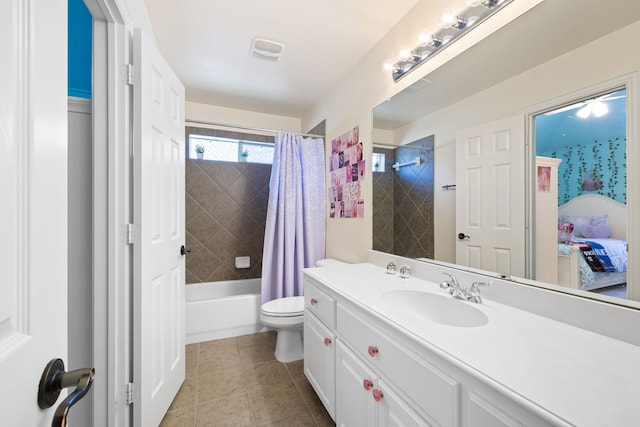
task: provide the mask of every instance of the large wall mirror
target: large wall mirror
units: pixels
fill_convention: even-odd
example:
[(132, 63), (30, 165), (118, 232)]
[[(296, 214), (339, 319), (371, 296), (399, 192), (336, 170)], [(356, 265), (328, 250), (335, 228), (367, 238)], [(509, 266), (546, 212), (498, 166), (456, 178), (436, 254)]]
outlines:
[[(456, 172), (461, 132), (501, 120), (517, 118), (522, 127), (510, 142), (524, 147), (519, 169), (522, 180), (521, 210), (524, 220), (520, 243), (524, 248), (523, 271), (512, 275), (516, 281), (640, 309), (640, 288), (632, 278), (639, 278), (640, 267), (626, 261), (637, 255), (633, 250), (640, 242), (639, 227), (627, 221), (640, 206), (640, 183), (638, 114), (640, 57), (634, 44), (640, 35), (640, 2), (614, 1), (604, 6), (597, 0), (546, 0), (436, 70), (375, 108), (373, 112), (373, 152), (393, 156), (395, 146), (411, 147), (412, 143), (431, 137), (432, 149), (427, 157), (432, 163), (431, 200), (425, 205), (432, 217), (421, 220), (432, 228), (433, 248), (422, 253), (409, 253), (400, 245), (384, 247), (375, 239), (382, 234), (376, 228), (393, 209), (380, 206), (380, 187), (374, 175), (373, 196), (377, 210), (374, 214), (373, 248), (400, 255), (461, 264), (456, 252), (460, 244), (455, 218), (469, 206), (456, 201)], [(624, 273), (607, 277), (575, 257), (576, 253), (591, 255), (597, 251), (610, 257), (609, 272)], [(599, 239), (618, 239), (618, 248), (602, 249)], [(593, 245), (583, 243), (560, 248), (558, 239), (565, 243), (588, 239)], [(511, 272), (496, 268), (483, 268), (491, 275)], [(422, 166), (407, 165), (405, 174)], [(623, 260), (619, 256), (628, 249), (630, 255)], [(393, 237), (385, 236), (385, 243), (393, 242)], [(571, 235), (570, 227), (579, 229)]]

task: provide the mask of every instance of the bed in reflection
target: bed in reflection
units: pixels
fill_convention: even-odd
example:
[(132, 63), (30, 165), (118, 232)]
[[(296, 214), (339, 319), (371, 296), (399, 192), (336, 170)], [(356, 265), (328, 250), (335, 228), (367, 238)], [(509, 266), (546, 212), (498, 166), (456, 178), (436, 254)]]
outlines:
[(627, 280), (626, 206), (607, 197), (595, 194), (589, 194), (576, 197), (558, 208), (559, 219), (558, 230), (558, 284), (581, 290), (594, 290), (624, 284)]

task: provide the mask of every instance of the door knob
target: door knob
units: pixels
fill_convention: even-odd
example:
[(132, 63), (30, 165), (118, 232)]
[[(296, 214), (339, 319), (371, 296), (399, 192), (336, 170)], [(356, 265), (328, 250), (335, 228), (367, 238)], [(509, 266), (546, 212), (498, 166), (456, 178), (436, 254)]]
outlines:
[(180, 254), (183, 256), (189, 253), (191, 253), (191, 249), (190, 248), (186, 248), (183, 244), (180, 249)]
[(70, 408), (87, 394), (92, 385), (95, 373), (94, 368), (87, 368), (66, 372), (62, 359), (52, 359), (46, 366), (41, 377), (38, 390), (38, 404), (41, 409), (45, 409), (51, 407), (57, 400), (62, 389), (75, 386), (75, 390), (65, 398), (55, 411), (52, 423), (52, 427), (67, 425), (66, 419)]
[(466, 235), (463, 233), (459, 233), (457, 237), (458, 237), (459, 240), (469, 239), (471, 237), (467, 235)]

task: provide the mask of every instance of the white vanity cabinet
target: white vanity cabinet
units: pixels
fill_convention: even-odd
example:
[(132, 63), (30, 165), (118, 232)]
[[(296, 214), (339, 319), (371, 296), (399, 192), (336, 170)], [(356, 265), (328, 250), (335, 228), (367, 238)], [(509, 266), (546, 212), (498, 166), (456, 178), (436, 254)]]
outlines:
[(383, 426), (426, 427), (431, 426), (424, 420), (375, 373), (339, 340), (337, 344), (336, 359), (336, 419), (338, 427)]
[[(527, 287), (512, 289), (513, 284), (495, 280), (482, 304), (460, 301), (449, 296), (438, 284), (442, 271), (457, 273), (442, 266), (410, 264), (415, 276), (405, 278), (388, 274), (382, 259), (378, 264), (366, 263), (304, 269), (306, 299), (305, 338), (305, 373), (339, 426), (530, 427), (563, 427), (638, 426), (636, 404), (640, 399), (640, 368), (640, 346), (521, 309), (502, 302), (506, 291), (534, 299), (556, 301), (551, 295), (534, 293)], [(471, 318), (469, 313), (486, 315), (485, 322), (465, 322)], [(472, 272), (465, 272), (464, 283), (483, 279)], [(331, 345), (324, 346), (324, 337), (330, 337)], [(628, 324), (638, 320), (635, 313)], [(617, 363), (610, 363), (614, 353)], [(330, 349), (322, 356), (325, 346)]]
[(529, 409), (508, 397), (480, 374), (470, 374), (469, 369), (462, 369), (447, 356), (431, 351), (423, 341), (371, 310), (343, 297), (332, 289), (307, 277), (305, 283), (304, 372), (325, 407), (340, 427), (380, 426), (501, 427), (549, 427), (556, 424), (547, 422)]
[[(339, 341), (352, 349), (356, 357), (371, 368), (372, 376), (377, 380), (377, 386), (372, 391), (372, 399), (379, 401), (378, 426), (395, 425), (422, 426), (459, 426), (460, 402), (460, 385), (457, 380), (430, 364), (426, 359), (415, 354), (398, 341), (376, 327), (376, 319), (364, 312), (360, 312), (339, 302), (337, 308), (337, 328)], [(338, 410), (336, 414), (339, 424), (344, 411)], [(340, 395), (340, 389), (338, 395), (338, 406), (342, 409)], [(337, 375), (341, 373), (339, 368)]]
[(304, 334), (304, 373), (332, 418), (335, 419), (335, 357), (336, 335), (335, 330), (336, 318), (335, 311), (336, 303), (334, 299), (310, 284), (305, 284), (305, 311)]

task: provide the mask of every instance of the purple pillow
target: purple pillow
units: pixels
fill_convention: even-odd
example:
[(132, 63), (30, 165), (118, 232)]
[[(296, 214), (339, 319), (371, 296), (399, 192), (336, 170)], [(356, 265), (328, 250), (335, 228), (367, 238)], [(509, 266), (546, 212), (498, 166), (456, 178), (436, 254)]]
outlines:
[(591, 217), (591, 225), (595, 226), (599, 226), (604, 225), (608, 227), (608, 215), (604, 215)]
[(585, 238), (609, 238), (611, 235), (611, 228), (607, 225), (583, 225), (580, 231)]

